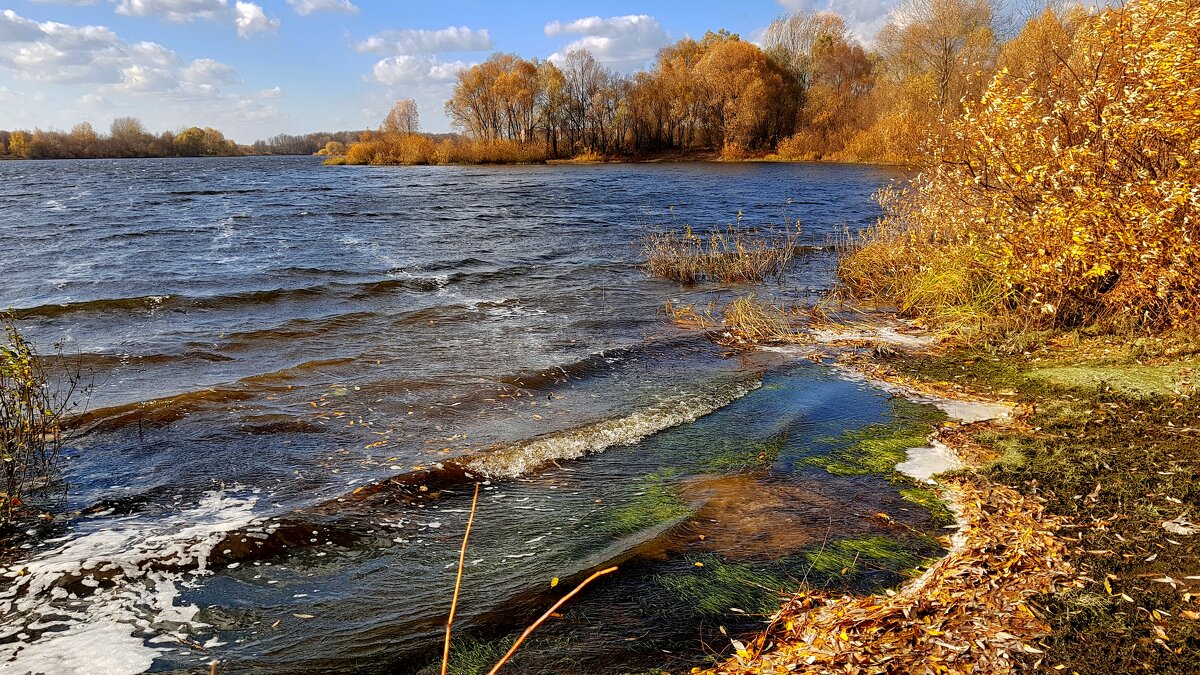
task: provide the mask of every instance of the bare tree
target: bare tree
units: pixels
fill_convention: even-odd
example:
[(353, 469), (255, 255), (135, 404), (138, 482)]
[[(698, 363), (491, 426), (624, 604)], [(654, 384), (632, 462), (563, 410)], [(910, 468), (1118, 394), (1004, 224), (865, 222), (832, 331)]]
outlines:
[(386, 133), (401, 134), (411, 134), (419, 131), (419, 117), (416, 102), (409, 97), (396, 102), (387, 115), (382, 126), (382, 131)]

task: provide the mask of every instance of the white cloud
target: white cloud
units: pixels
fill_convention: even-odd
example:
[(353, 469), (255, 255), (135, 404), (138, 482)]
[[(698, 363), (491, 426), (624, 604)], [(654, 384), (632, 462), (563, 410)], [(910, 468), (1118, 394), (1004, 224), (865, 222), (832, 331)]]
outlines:
[(239, 0), (235, 3), (235, 20), (239, 37), (247, 38), (256, 33), (272, 33), (278, 30), (280, 24), (278, 20), (268, 18), (261, 6), (253, 3)]
[(567, 23), (555, 21), (545, 24), (544, 33), (550, 37), (577, 35), (582, 37), (570, 43), (549, 58), (553, 61), (561, 61), (568, 52), (580, 49), (587, 49), (601, 62), (618, 70), (627, 71), (639, 69), (656, 56), (658, 50), (671, 42), (671, 38), (652, 15), (628, 15), (606, 18), (596, 16), (583, 18)]
[(400, 85), (417, 85), (430, 82), (442, 82), (452, 80), (462, 70), (473, 65), (461, 61), (443, 62), (432, 56), (414, 55), (397, 55), (380, 60), (374, 66), (372, 72), (373, 78), (378, 82), (393, 87)]
[(475, 30), (465, 26), (451, 26), (440, 30), (411, 29), (387, 31), (371, 36), (355, 45), (356, 51), (383, 54), (403, 55), (460, 52), (487, 51), (494, 47), (487, 29)]
[(332, 12), (339, 12), (355, 14), (359, 13), (360, 9), (349, 0), (287, 0), (288, 4), (291, 5), (296, 13), (302, 16), (307, 16), (312, 13), (325, 11)]
[(862, 42), (869, 44), (886, 22), (890, 13), (898, 3), (894, 0), (776, 0), (786, 11), (802, 11), (806, 12), (831, 11), (839, 14), (845, 19), (849, 31)]
[(121, 0), (116, 10), (118, 14), (141, 17), (155, 17), (169, 22), (184, 23), (196, 20), (217, 21), (226, 20), (230, 14), (227, 0)]
[(219, 85), (237, 83), (237, 75), (232, 67), (212, 59), (185, 60), (172, 50), (152, 42), (126, 42), (108, 28), (99, 26), (75, 26), (54, 22), (40, 23), (26, 19), (10, 10), (0, 13), (0, 71), (9, 71), (19, 78), (48, 84), (81, 84), (97, 86), (95, 93), (110, 91), (175, 99), (211, 98), (220, 94)]
[(120, 0), (115, 12), (128, 16), (151, 17), (174, 23), (189, 23), (193, 21), (208, 21), (235, 25), (239, 37), (246, 38), (259, 33), (273, 33), (279, 28), (279, 21), (268, 17), (261, 6), (252, 2), (245, 2), (238, 0), (231, 6), (227, 0)]

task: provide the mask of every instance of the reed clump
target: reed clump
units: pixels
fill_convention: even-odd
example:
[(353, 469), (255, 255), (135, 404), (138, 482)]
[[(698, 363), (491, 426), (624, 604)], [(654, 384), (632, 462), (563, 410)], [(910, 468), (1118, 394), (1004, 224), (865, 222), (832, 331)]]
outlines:
[(1053, 71), (1039, 76), (1000, 71), (979, 103), (970, 106), (945, 137), (934, 139), (930, 164), (906, 189), (886, 189), (877, 196), (887, 215), (863, 235), (840, 265), (841, 277), (857, 296), (893, 302), (904, 315), (923, 317), (952, 330), (1059, 331), (1078, 329), (1107, 333), (1156, 332), (1195, 325), (1200, 308), (1200, 187), (1200, 68), (1193, 52), (1200, 41), (1200, 14), (1189, 0), (1133, 3), (1106, 11), (1074, 35)]
[(715, 342), (728, 346), (746, 346), (760, 344), (803, 341), (804, 334), (793, 321), (794, 315), (783, 308), (759, 301), (754, 294), (740, 296), (721, 306), (714, 302), (699, 308), (694, 305), (677, 306), (669, 301), (666, 306), (666, 314), (677, 326), (707, 330)]
[(793, 262), (801, 246), (801, 233), (798, 223), (796, 228), (740, 228), (732, 226), (703, 236), (695, 233), (689, 225), (682, 231), (667, 231), (651, 233), (645, 240), (642, 249), (647, 261), (646, 268), (651, 276), (687, 283), (706, 281), (733, 283), (760, 283), (770, 278), (782, 276)]

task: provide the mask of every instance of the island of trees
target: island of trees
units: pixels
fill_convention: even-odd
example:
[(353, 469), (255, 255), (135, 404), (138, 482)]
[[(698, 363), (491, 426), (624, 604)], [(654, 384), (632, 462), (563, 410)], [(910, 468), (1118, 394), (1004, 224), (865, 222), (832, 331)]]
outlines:
[(681, 156), (723, 158), (823, 159), (874, 162), (907, 162), (916, 156), (923, 141), (944, 135), (948, 122), (959, 116), (966, 102), (977, 101), (996, 72), (1008, 72), (1043, 81), (1069, 50), (1072, 37), (1096, 18), (1080, 7), (1049, 6), (1022, 22), (1001, 14), (993, 0), (909, 0), (898, 8), (867, 49), (851, 34), (843, 17), (831, 12), (798, 12), (778, 18), (767, 28), (759, 46), (726, 31), (709, 32), (699, 40), (685, 38), (661, 50), (649, 70), (626, 76), (608, 69), (586, 50), (571, 51), (558, 63), (500, 53), (460, 73), (446, 112), (465, 139), (438, 143), (387, 124), (350, 147), (342, 161), (349, 163), (433, 163)]

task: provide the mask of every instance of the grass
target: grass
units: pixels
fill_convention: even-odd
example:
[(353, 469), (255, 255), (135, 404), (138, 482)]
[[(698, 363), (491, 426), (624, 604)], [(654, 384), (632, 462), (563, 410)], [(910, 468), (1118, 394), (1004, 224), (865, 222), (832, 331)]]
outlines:
[(806, 553), (811, 570), (821, 576), (831, 577), (859, 574), (864, 568), (887, 571), (905, 576), (920, 563), (920, 559), (909, 551), (903, 543), (889, 537), (878, 535), (866, 536), (836, 540), (821, 548)]
[[(1200, 554), (1200, 535), (1170, 534), (1161, 524), (1181, 517), (1200, 518), (1200, 401), (1174, 391), (1175, 365), (1140, 366), (1127, 348), (1108, 349), (1101, 340), (1061, 349), (1048, 347), (1014, 359), (961, 349), (944, 354), (911, 356), (891, 363), (898, 370), (927, 381), (959, 383), (981, 393), (1007, 390), (1033, 411), (1023, 426), (977, 433), (975, 440), (994, 449), (999, 456), (978, 472), (979, 479), (1013, 486), (1041, 500), (1049, 512), (1071, 518), (1074, 523), (1060, 534), (1070, 545), (1069, 560), (1081, 574), (1081, 587), (1039, 597), (1033, 609), (1050, 627), (1050, 636), (1038, 647), (1045, 650), (1042, 667), (1063, 666), (1062, 672), (1094, 673), (1137, 672), (1192, 674), (1200, 667), (1200, 582), (1194, 579)], [(1106, 352), (1103, 366), (1079, 356)]]
[(689, 572), (658, 576), (656, 581), (701, 616), (716, 617), (728, 615), (732, 607), (754, 615), (769, 615), (778, 609), (781, 600), (793, 583), (767, 572), (759, 571), (746, 564), (727, 563), (714, 556), (708, 555), (690, 561), (697, 564)]
[(676, 488), (666, 481), (673, 476), (669, 470), (662, 474), (654, 473), (646, 475), (644, 491), (623, 505), (606, 511), (606, 517), (602, 526), (603, 531), (610, 536), (622, 536), (635, 533), (666, 522), (682, 519), (691, 514), (691, 507), (681, 499)]
[(892, 421), (872, 424), (853, 430), (848, 430), (839, 436), (822, 439), (822, 444), (832, 447), (828, 454), (812, 456), (806, 460), (809, 465), (821, 467), (833, 475), (850, 476), (874, 474), (885, 475), (893, 473), (895, 466), (906, 458), (908, 448), (928, 446), (928, 437), (933, 429), (933, 425), (946, 419), (945, 414), (932, 406), (914, 403), (898, 397), (890, 401)]
[(743, 346), (784, 342), (802, 341), (804, 335), (793, 321), (794, 314), (776, 306), (762, 303), (751, 293), (734, 299), (719, 308), (716, 302), (711, 302), (704, 307), (698, 309), (695, 305), (677, 306), (668, 300), (665, 309), (667, 315), (678, 327), (707, 329), (715, 342), (728, 346)]
[(801, 245), (799, 228), (742, 228), (732, 226), (703, 235), (696, 234), (689, 225), (682, 231), (666, 231), (651, 233), (644, 241), (642, 247), (648, 273), (652, 276), (691, 284), (705, 281), (729, 283), (759, 283), (771, 278), (782, 276), (792, 264)]

